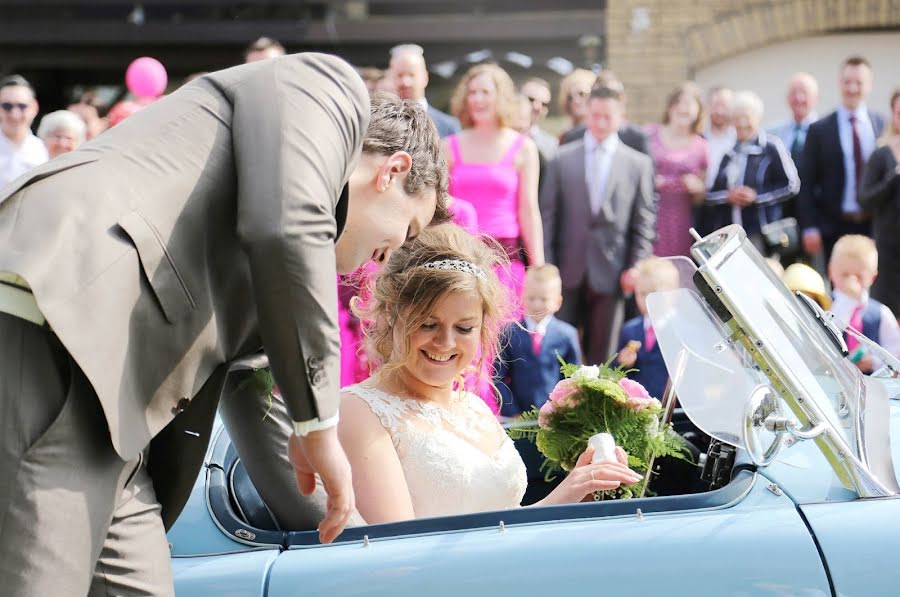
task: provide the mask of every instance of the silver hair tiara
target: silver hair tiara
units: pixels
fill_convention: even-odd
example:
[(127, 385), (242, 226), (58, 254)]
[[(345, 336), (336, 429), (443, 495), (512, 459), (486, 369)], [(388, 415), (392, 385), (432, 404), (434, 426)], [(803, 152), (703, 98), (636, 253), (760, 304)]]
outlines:
[(419, 267), (437, 270), (455, 270), (471, 274), (480, 279), (485, 279), (487, 274), (479, 267), (472, 263), (467, 261), (455, 259), (444, 259), (425, 263)]

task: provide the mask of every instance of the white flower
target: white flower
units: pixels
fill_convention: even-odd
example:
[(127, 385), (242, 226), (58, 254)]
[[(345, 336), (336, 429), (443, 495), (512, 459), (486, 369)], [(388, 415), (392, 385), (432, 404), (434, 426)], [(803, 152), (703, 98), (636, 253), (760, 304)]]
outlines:
[(598, 379), (600, 375), (600, 368), (597, 366), (580, 366), (573, 374), (571, 378), (576, 381), (586, 381), (592, 379)]

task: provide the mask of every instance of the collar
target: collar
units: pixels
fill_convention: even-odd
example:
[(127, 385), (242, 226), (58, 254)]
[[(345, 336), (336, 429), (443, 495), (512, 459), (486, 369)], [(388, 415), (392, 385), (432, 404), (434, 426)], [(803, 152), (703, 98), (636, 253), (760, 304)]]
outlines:
[(652, 323), (649, 317), (647, 316), (642, 316), (642, 320), (643, 328), (645, 332), (651, 327)]
[(803, 128), (807, 128), (809, 124), (813, 123), (819, 119), (818, 115), (815, 111), (811, 111), (803, 120), (799, 122), (799, 123), (792, 118), (789, 122), (791, 127), (795, 127), (799, 125)]
[(538, 323), (529, 316), (525, 315), (524, 321), (526, 329), (531, 332), (536, 332), (542, 335), (546, 335), (547, 330), (553, 318), (552, 314), (545, 317)]
[(841, 119), (848, 122), (851, 115), (855, 116), (858, 122), (869, 122), (868, 110), (865, 102), (861, 102), (855, 111), (851, 111), (841, 104), (837, 109), (838, 114)]
[(837, 289), (834, 289), (833, 293), (834, 295), (834, 302), (845, 302), (854, 305), (854, 306), (859, 305), (863, 307), (867, 305), (869, 298), (869, 292), (864, 290), (860, 299), (858, 300), (853, 298)]
[(617, 133), (610, 134), (601, 142), (596, 139), (589, 130), (586, 130), (584, 134), (584, 144), (586, 153), (589, 154), (593, 153), (598, 147), (602, 147), (605, 153), (611, 153), (615, 151), (618, 146), (619, 138)]
[(733, 154), (740, 153), (757, 155), (763, 153), (765, 147), (767, 143), (766, 134), (764, 130), (760, 129), (757, 136), (745, 142), (736, 142), (731, 152)]

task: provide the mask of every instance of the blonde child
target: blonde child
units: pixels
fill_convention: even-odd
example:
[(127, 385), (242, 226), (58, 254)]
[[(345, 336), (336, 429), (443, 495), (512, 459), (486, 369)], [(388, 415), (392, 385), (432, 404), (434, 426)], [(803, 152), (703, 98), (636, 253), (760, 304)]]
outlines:
[(640, 315), (625, 322), (620, 333), (619, 344), (618, 362), (626, 368), (638, 369), (627, 376), (642, 384), (652, 396), (661, 399), (668, 380), (668, 375), (661, 351), (656, 340), (655, 331), (647, 315), (646, 298), (651, 292), (677, 289), (680, 285), (680, 278), (678, 270), (669, 260), (657, 257), (651, 257), (641, 261), (636, 265), (635, 300)]
[[(889, 308), (869, 296), (870, 289), (878, 274), (878, 253), (874, 242), (871, 238), (860, 235), (847, 235), (840, 238), (834, 246), (828, 266), (828, 274), (833, 286), (833, 298), (832, 311), (836, 317), (883, 347), (895, 357), (900, 357), (900, 327), (894, 315)], [(880, 367), (882, 363), (876, 356), (866, 353), (857, 340), (851, 336), (845, 336), (850, 354), (849, 358), (865, 373), (869, 373)]]

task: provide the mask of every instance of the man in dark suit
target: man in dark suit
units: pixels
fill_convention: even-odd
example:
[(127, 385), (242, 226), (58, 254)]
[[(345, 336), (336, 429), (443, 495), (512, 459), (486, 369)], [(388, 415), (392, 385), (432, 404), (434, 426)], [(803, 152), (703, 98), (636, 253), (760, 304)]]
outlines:
[(835, 111), (810, 125), (807, 133), (800, 170), (801, 187), (798, 197), (798, 214), (803, 233), (803, 245), (807, 255), (816, 256), (824, 252), (826, 263), (835, 242), (844, 234), (863, 234), (871, 236), (871, 215), (860, 208), (857, 195), (863, 168), (884, 128), (884, 117), (866, 107), (865, 100), (872, 88), (872, 68), (865, 58), (854, 56), (844, 61), (840, 74), (841, 103)]
[(425, 94), (429, 79), (428, 72), (425, 61), (423, 48), (415, 44), (404, 44), (392, 48), (389, 70), (389, 75), (393, 78), (397, 94), (403, 99), (419, 103), (427, 112), (435, 124), (442, 138), (460, 131), (460, 123), (456, 118), (437, 109), (428, 103)]
[(588, 130), (581, 140), (562, 147), (556, 159), (550, 163), (540, 199), (543, 218), (546, 261), (560, 266), (563, 290), (563, 302), (560, 318), (582, 328), (587, 362), (604, 362), (609, 357), (622, 320), (620, 278), (640, 260), (651, 254), (655, 237), (657, 201), (651, 158), (623, 144), (616, 133), (623, 118), (622, 94), (616, 89), (600, 87), (593, 89), (589, 98)]
[(562, 304), (562, 294), (561, 281), (558, 268), (550, 263), (529, 268), (526, 272), (522, 298), (526, 313), (522, 321), (508, 326), (495, 370), (496, 385), (502, 397), (500, 415), (512, 418), (530, 410), (533, 406), (539, 408), (545, 403), (556, 384), (563, 378), (560, 368), (559, 357), (568, 363), (582, 365), (582, 359), (577, 329), (554, 316)]
[[(641, 127), (625, 121), (624, 117), (618, 131), (618, 137), (623, 144), (637, 151), (646, 155), (650, 154), (648, 137)], [(622, 97), (623, 115), (626, 103), (624, 86), (612, 71), (603, 71), (598, 77), (593, 87), (606, 87), (619, 91)], [(560, 146), (582, 139), (588, 127), (584, 125), (579, 125), (563, 133), (560, 139)]]
[(354, 507), (350, 468), (336, 435), (340, 372), (335, 273), (352, 271), (370, 259), (381, 261), (435, 217), (442, 217), (447, 177), (438, 135), (421, 109), (386, 96), (372, 98), (352, 67), (334, 56), (299, 54), (265, 60), (202, 76), (79, 148), (19, 178), (0, 193), (0, 384), (4, 447), (0, 457), (0, 587), (14, 595), (85, 594), (99, 589), (114, 594), (172, 594), (172, 581), (164, 527), (179, 514), (201, 465), (220, 395), (232, 362), (264, 348), (293, 425), (292, 460), (300, 489), (313, 491), (318, 473), (328, 494), (328, 512), (320, 527), (320, 538), (327, 543), (340, 532)]

